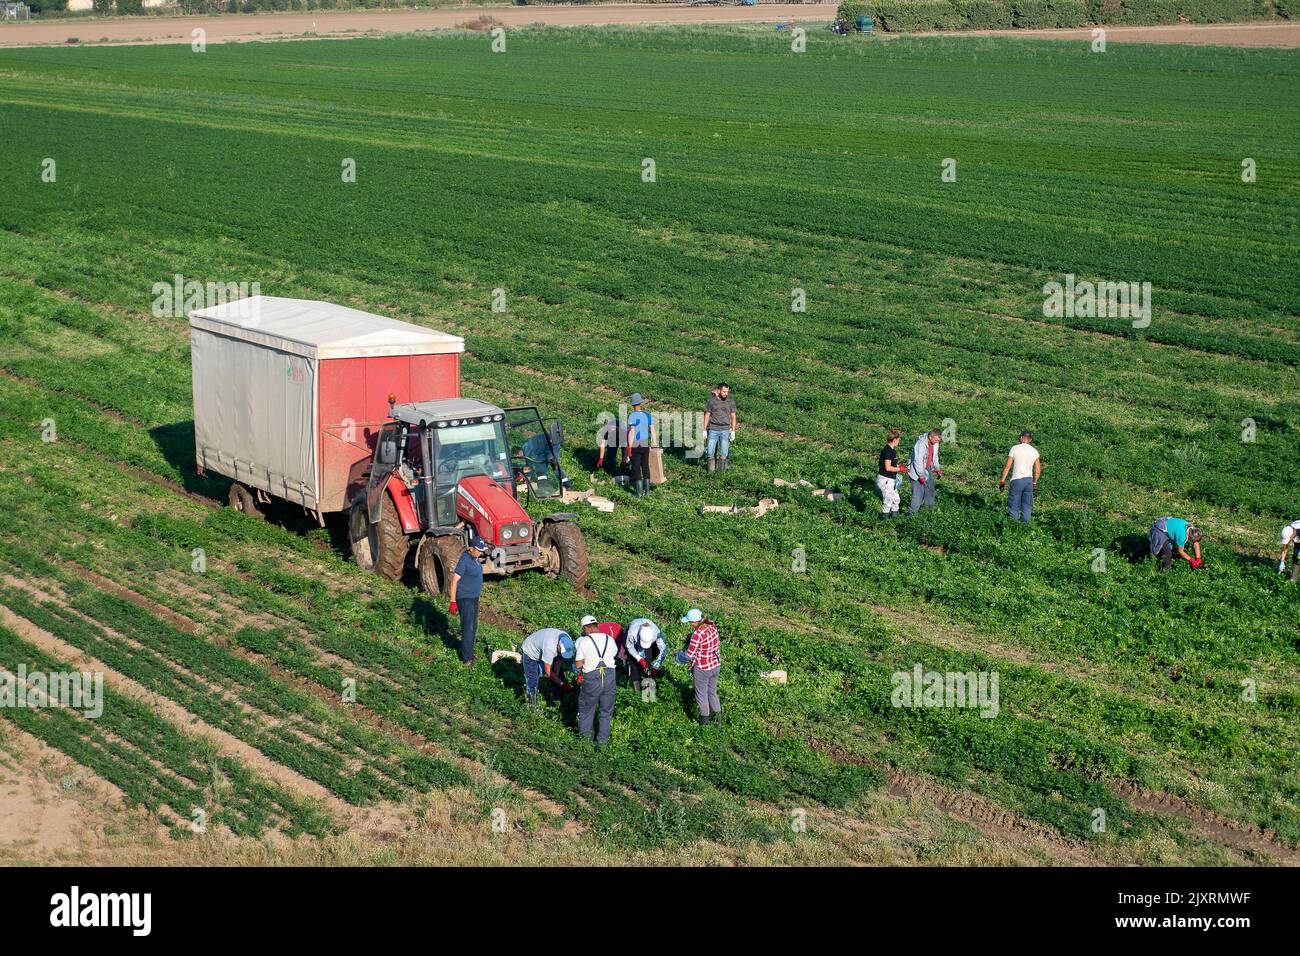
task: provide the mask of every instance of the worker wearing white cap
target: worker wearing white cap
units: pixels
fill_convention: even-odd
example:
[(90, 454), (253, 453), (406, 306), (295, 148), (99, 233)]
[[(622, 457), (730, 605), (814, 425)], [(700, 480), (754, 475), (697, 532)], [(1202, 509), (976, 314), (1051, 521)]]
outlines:
[(693, 629), (687, 643), (686, 650), (677, 654), (677, 662), (690, 665), (697, 705), (699, 709), (699, 722), (703, 725), (710, 723), (710, 719), (718, 725), (722, 725), (722, 711), (717, 690), (717, 682), (721, 667), (719, 633), (715, 623), (704, 616), (700, 609), (692, 608), (680, 619), (680, 623), (692, 625)]
[(656, 677), (667, 653), (667, 641), (663, 638), (661, 630), (652, 620), (644, 618), (633, 619), (626, 629), (626, 663), (633, 690), (640, 693), (642, 677)]
[(609, 740), (616, 695), (616, 664), (618, 652), (618, 643), (590, 614), (582, 619), (582, 633), (575, 643), (575, 667), (579, 686), (578, 721), (579, 735), (591, 740), (597, 711), (599, 711), (599, 726), (595, 736), (596, 749), (601, 749)]
[(1292, 549), (1292, 564), (1290, 577), (1292, 581), (1300, 580), (1300, 520), (1296, 520), (1284, 527), (1281, 532), (1281, 550), (1278, 568), (1278, 575), (1284, 574), (1286, 567), (1286, 558), (1288, 549)]

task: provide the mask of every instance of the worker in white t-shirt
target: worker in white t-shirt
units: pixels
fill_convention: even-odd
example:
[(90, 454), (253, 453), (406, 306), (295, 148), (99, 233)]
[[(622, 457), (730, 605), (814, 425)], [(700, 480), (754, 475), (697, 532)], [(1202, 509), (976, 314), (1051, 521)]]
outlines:
[(1041, 461), (1039, 452), (1032, 444), (1032, 434), (1027, 430), (1020, 434), (1018, 444), (1010, 449), (999, 482), (999, 490), (1005, 489), (1010, 473), (1010, 490), (1008, 502), (1008, 511), (1012, 519), (1030, 524), (1034, 492), (1041, 474)]
[(1279, 575), (1284, 574), (1286, 567), (1286, 558), (1288, 549), (1292, 549), (1291, 581), (1300, 580), (1300, 520), (1296, 520), (1284, 527), (1281, 532), (1281, 550), (1278, 571)]

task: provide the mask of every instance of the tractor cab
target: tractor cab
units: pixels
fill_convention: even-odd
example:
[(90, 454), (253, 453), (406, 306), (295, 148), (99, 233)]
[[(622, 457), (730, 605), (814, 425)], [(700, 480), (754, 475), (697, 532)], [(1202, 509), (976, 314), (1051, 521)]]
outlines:
[(473, 531), (486, 540), (491, 548), (483, 558), (485, 572), (504, 576), (535, 567), (570, 579), (579, 588), (586, 582), (586, 546), (572, 514), (548, 514), (536, 525), (522, 506), (521, 498), (561, 498), (566, 480), (558, 462), (558, 422), (544, 428), (536, 407), (504, 409), (478, 399), (456, 398), (399, 404), (390, 398), (390, 419), (380, 427), (363, 497), (359, 495), (350, 520), (350, 535), (358, 563), (398, 579), (412, 545), (423, 584), (432, 593), (447, 593), (449, 574)]

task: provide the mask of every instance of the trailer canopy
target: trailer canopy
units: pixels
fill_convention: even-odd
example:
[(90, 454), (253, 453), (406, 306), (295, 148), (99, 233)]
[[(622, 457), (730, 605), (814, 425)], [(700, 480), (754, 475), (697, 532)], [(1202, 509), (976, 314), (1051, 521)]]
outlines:
[(312, 359), (351, 358), (464, 352), (464, 340), (460, 337), (356, 309), (327, 302), (257, 295), (190, 312), (190, 324), (194, 328)]

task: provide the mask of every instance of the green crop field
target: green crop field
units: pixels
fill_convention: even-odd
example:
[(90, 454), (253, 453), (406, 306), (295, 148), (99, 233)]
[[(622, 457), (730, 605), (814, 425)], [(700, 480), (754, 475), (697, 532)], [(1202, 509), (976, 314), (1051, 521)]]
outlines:
[[(0, 122), (5, 144), (0, 250), (0, 667), (57, 670), (91, 659), (107, 673), (104, 719), (55, 710), (0, 709), (0, 749), (43, 747), (121, 792), (123, 809), (152, 821), (155, 853), (238, 858), (277, 833), (315, 862), (419, 860), (460, 846), (486, 860), (549, 861), (578, 846), (612, 860), (765, 862), (1271, 864), (1300, 858), (1300, 587), (1277, 575), (1278, 529), (1300, 515), (1294, 472), (1300, 464), (1300, 57), (1295, 52), (994, 39), (840, 40), (810, 28), (806, 53), (791, 52), (789, 34), (757, 28), (512, 31), (500, 55), (484, 34), (210, 46), (0, 50)], [(446, 602), (353, 566), (342, 530), (284, 511), (265, 524), (224, 507), (226, 483), (195, 475), (187, 320), (153, 314), (154, 285), (178, 274), (204, 282), (258, 282), (264, 294), (336, 301), (464, 336), (463, 393), (501, 403), (535, 403), (567, 426), (565, 464), (580, 489), (590, 487), (597, 416), (639, 389), (662, 411), (700, 411), (715, 380), (731, 382), (742, 422), (730, 471), (712, 475), (670, 450), (667, 482), (641, 501), (617, 490), (612, 514), (577, 505), (592, 557), (588, 594), (535, 574), (488, 584), (478, 666), (462, 668)], [(672, 666), (652, 701), (621, 692), (611, 747), (597, 754), (573, 732), (573, 700), (527, 711), (516, 665), (485, 660), (537, 627), (651, 615), (682, 643), (677, 617), (695, 605), (718, 619), (726, 728), (698, 727), (686, 669)], [(891, 425), (910, 441), (931, 426), (948, 430), (938, 509), (884, 523), (873, 483), (876, 455)], [(923, 670), (997, 673), (999, 710), (892, 706), (892, 674)], [(1044, 314), (1044, 284), (1065, 279), (1151, 283), (1151, 319)], [(996, 483), (1007, 449), (1028, 426), (1046, 466), (1030, 529), (1010, 522)], [(1159, 574), (1145, 551), (1147, 528), (1161, 515), (1187, 516), (1204, 530), (1205, 567)], [(382, 846), (360, 837), (364, 815), (399, 811), (417, 822)], [(771, 495), (781, 506), (763, 517), (700, 513), (700, 504), (747, 505)], [(839, 501), (773, 485), (774, 477), (845, 492)], [(194, 833), (195, 807), (213, 827)]]

